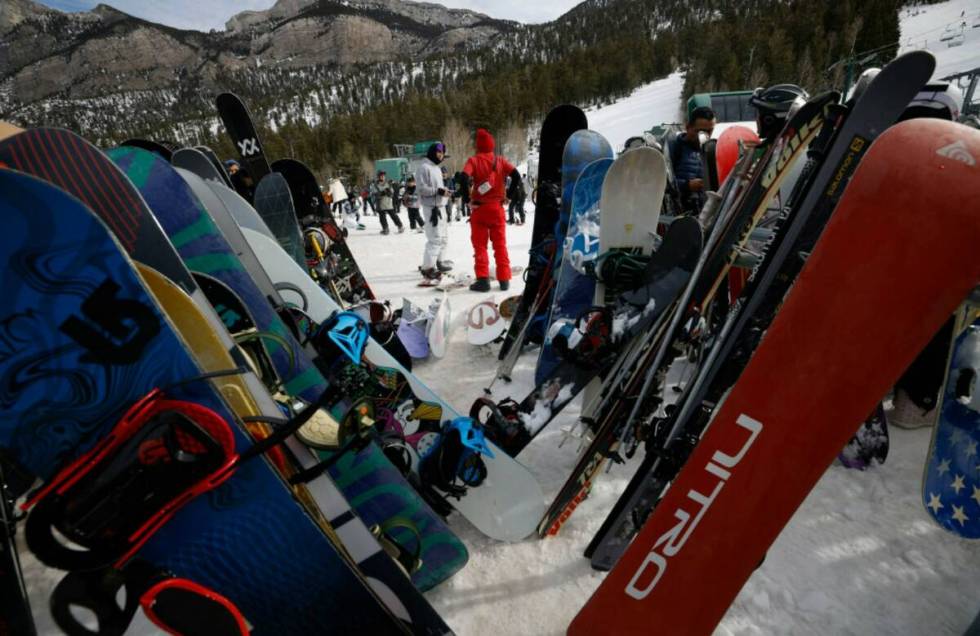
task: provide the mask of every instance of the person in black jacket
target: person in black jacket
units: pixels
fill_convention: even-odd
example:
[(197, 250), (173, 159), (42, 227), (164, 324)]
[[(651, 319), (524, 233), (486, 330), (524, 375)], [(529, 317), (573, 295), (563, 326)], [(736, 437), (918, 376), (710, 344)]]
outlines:
[(685, 127), (685, 132), (679, 135), (671, 147), (670, 157), (676, 185), (681, 197), (681, 204), (684, 211), (693, 214), (698, 214), (705, 201), (705, 185), (702, 172), (703, 168), (702, 143), (711, 137), (715, 122), (715, 113), (708, 107), (698, 107), (693, 110)]
[[(526, 218), (524, 206), (526, 198), (526, 192), (522, 178), (510, 178), (508, 182), (507, 191), (507, 197), (510, 201), (508, 209), (508, 224), (524, 225)], [(521, 216), (518, 222), (516, 216)]]

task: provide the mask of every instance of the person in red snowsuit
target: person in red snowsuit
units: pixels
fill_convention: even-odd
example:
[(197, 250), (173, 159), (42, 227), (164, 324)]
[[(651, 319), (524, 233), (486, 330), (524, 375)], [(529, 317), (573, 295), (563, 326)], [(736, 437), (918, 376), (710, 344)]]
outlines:
[(494, 153), (495, 143), (491, 134), (483, 129), (477, 129), (475, 139), (476, 154), (468, 159), (462, 171), (470, 177), (471, 189), (471, 214), (470, 218), (471, 240), (474, 251), (476, 281), (469, 288), (474, 291), (491, 291), (487, 245), (488, 239), (493, 247), (497, 278), (501, 290), (508, 290), (511, 277), (511, 272), (506, 243), (505, 200), (505, 186), (507, 177), (519, 179), (520, 175), (512, 164), (505, 158)]

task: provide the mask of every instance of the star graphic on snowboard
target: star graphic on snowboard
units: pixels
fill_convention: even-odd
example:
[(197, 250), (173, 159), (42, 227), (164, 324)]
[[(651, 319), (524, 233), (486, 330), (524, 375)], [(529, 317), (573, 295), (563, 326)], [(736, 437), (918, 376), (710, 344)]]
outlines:
[(966, 447), (965, 452), (966, 457), (969, 458), (977, 455), (977, 450), (978, 444), (976, 440), (972, 440), (967, 443)]
[(954, 504), (952, 518), (960, 523), (961, 527), (965, 525), (969, 518), (964, 511), (964, 507), (956, 506)]
[(956, 475), (950, 487), (959, 495), (960, 491), (965, 487), (964, 479), (964, 475)]
[(939, 464), (937, 468), (938, 475), (943, 475), (949, 472), (951, 460), (947, 459), (943, 459)]
[(976, 501), (979, 506), (980, 504), (980, 489), (976, 486), (972, 486), (973, 493), (970, 497)]
[(944, 507), (940, 500), (940, 496), (931, 492), (929, 496), (930, 498), (927, 507), (932, 510), (934, 516), (938, 514), (939, 510)]

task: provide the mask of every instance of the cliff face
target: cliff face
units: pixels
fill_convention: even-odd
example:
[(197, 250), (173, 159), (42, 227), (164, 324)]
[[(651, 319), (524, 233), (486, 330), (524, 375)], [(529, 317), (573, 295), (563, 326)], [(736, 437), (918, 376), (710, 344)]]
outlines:
[(303, 69), (314, 65), (346, 67), (388, 61), (411, 61), (438, 54), (483, 47), (499, 34), (519, 28), (515, 23), (497, 21), (475, 12), (448, 9), (439, 5), (398, 0), (280, 0), (266, 12), (244, 12), (229, 19), (226, 31), (206, 33), (179, 30), (141, 20), (101, 4), (91, 12), (68, 14), (49, 9), (30, 0), (3, 0), (0, 4), (0, 116), (14, 116), (26, 110), (34, 113), (68, 100), (101, 99), (146, 91), (180, 90), (183, 84), (219, 91), (224, 76), (250, 68)]

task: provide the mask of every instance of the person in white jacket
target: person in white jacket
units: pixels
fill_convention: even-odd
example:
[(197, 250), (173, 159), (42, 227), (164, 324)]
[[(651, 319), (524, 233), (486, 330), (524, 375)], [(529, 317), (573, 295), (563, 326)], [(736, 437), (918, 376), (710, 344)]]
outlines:
[(445, 146), (440, 141), (430, 146), (415, 175), (417, 190), (420, 200), (422, 217), (426, 222), (424, 228), (426, 240), (421, 271), (426, 278), (439, 278), (442, 272), (450, 271), (453, 267), (445, 258), (448, 245), (447, 216), (446, 208), (448, 199), (448, 193), (439, 165), (445, 156)]

